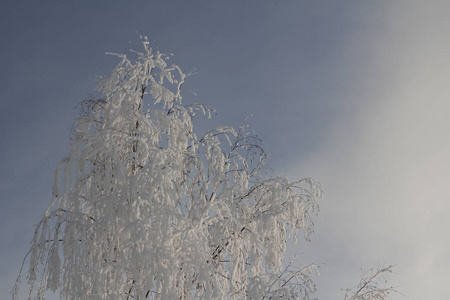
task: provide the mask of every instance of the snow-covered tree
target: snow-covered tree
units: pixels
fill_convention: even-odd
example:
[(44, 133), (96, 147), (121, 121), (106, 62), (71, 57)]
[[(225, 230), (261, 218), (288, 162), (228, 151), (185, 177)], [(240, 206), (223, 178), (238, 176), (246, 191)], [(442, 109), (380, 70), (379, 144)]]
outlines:
[[(147, 39), (143, 38), (144, 51), (118, 56), (121, 60), (110, 76), (99, 80), (98, 90), (103, 96), (82, 102), (83, 113), (76, 121), (70, 145), (69, 157), (63, 158), (56, 171), (52, 202), (36, 227), (30, 253), (30, 267), (28, 273), (29, 299), (44, 299), (47, 290), (59, 292), (62, 299), (290, 299), (311, 295), (315, 287), (310, 275), (316, 271), (316, 265), (282, 264), (288, 237), (296, 238), (301, 231), (307, 241), (313, 229), (312, 217), (318, 210), (318, 200), (321, 196), (321, 187), (308, 178), (292, 182), (282, 176), (269, 176), (265, 166), (266, 156), (256, 135), (247, 126), (215, 128), (197, 137), (192, 120), (198, 113), (210, 116), (214, 109), (202, 104), (182, 105), (181, 90), (186, 76), (178, 66), (167, 64), (168, 56), (150, 49)], [(143, 103), (152, 97), (150, 109)], [(15, 299), (20, 276), (12, 294)]]
[[(399, 293), (395, 288), (391, 286), (386, 286), (382, 284), (387, 282), (386, 275), (391, 274), (394, 267), (393, 265), (383, 268), (371, 269), (362, 273), (360, 281), (356, 287), (345, 289), (345, 300), (381, 300), (388, 299), (390, 294), (394, 292)], [(381, 281), (382, 285), (379, 285)]]
[[(215, 110), (203, 104), (182, 105), (181, 88), (186, 76), (177, 65), (167, 66), (169, 56), (151, 49), (146, 38), (142, 38), (143, 53), (132, 51), (129, 56), (116, 54), (121, 60), (109, 77), (100, 78), (97, 89), (103, 96), (81, 102), (81, 116), (76, 120), (68, 157), (63, 158), (56, 170), (52, 202), (36, 227), (30, 251), (30, 267), (27, 274), (29, 289), (28, 299), (45, 299), (46, 291), (59, 292), (61, 299), (134, 299), (299, 299), (309, 299), (315, 288), (311, 275), (318, 273), (316, 264), (303, 266), (293, 258), (283, 265), (287, 240), (292, 237), (296, 242), (300, 231), (308, 242), (313, 229), (312, 216), (318, 212), (318, 201), (322, 193), (320, 185), (308, 178), (293, 182), (282, 176), (268, 176), (265, 153), (258, 138), (247, 126), (215, 128), (198, 137), (194, 131), (193, 118), (198, 114), (210, 116)], [(383, 300), (396, 290), (392, 287), (380, 287), (377, 280), (392, 272), (393, 266), (363, 274), (359, 285), (346, 290), (345, 300)], [(12, 298), (17, 300), (23, 265), (12, 293)], [(150, 108), (143, 104), (152, 97)]]

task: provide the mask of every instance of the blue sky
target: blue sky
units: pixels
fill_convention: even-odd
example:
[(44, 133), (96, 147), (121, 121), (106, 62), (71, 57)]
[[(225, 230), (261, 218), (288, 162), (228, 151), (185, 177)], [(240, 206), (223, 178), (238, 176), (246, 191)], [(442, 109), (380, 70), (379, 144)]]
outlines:
[(171, 60), (188, 72), (197, 72), (186, 83), (184, 96), (185, 103), (199, 102), (215, 107), (219, 114), (211, 121), (199, 121), (199, 127), (240, 124), (247, 116), (253, 115), (248, 122), (263, 140), (271, 167), (293, 179), (310, 176), (322, 183), (325, 193), (312, 242), (291, 247), (290, 252), (300, 251), (303, 262), (322, 262), (317, 295), (320, 299), (343, 299), (341, 290), (358, 282), (361, 268), (398, 264), (392, 282), (406, 297), (393, 294), (392, 299), (445, 299), (447, 271), (450, 267), (446, 253), (450, 247), (448, 235), (450, 161), (448, 80), (450, 76), (450, 23), (446, 15), (450, 5), (441, 1), (286, 1), (140, 1), (3, 1), (0, 18), (1, 52), (0, 149), (0, 289), (5, 296), (12, 286), (36, 224), (50, 202), (53, 173), (60, 159), (67, 155), (71, 125), (77, 114), (75, 106), (94, 90), (96, 75), (107, 75), (118, 61), (105, 53), (139, 48), (139, 35), (147, 35), (154, 48), (175, 54)]

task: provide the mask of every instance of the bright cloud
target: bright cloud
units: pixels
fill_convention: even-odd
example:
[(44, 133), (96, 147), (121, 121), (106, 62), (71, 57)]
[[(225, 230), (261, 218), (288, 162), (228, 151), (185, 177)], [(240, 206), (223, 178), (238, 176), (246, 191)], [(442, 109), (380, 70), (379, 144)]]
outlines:
[[(372, 60), (363, 78), (354, 84), (363, 84), (367, 89), (357, 98), (349, 91), (349, 105), (352, 109), (341, 115), (330, 128), (328, 138), (319, 151), (312, 159), (300, 163), (301, 174), (311, 174), (323, 183), (326, 197), (322, 204), (322, 213), (318, 221), (318, 235), (316, 241), (320, 247), (331, 244), (330, 240), (340, 240), (336, 248), (318, 249), (316, 257), (321, 254), (330, 261), (323, 268), (323, 275), (334, 278), (331, 285), (342, 287), (350, 280), (346, 276), (358, 279), (358, 270), (344, 270), (333, 267), (341, 259), (365, 267), (392, 264), (398, 264), (396, 269), (398, 273), (392, 281), (400, 285), (398, 289), (406, 294), (407, 299), (444, 299), (446, 294), (444, 281), (449, 269), (447, 254), (450, 244), (448, 236), (450, 204), (449, 198), (450, 192), (450, 136), (450, 91), (448, 87), (450, 76), (450, 40), (448, 36), (450, 24), (443, 7), (421, 4), (408, 7), (397, 5), (385, 19), (385, 32), (372, 41)], [(391, 299), (405, 299), (402, 295), (393, 295)], [(331, 279), (321, 279), (323, 283), (329, 285)], [(319, 290), (328, 288), (320, 285)]]

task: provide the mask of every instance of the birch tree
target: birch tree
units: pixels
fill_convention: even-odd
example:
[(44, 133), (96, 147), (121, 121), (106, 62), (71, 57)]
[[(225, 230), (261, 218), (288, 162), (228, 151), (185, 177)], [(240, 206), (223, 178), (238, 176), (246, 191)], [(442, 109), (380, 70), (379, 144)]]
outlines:
[(360, 282), (354, 287), (345, 289), (345, 300), (383, 300), (389, 298), (390, 294), (395, 293), (401, 294), (392, 286), (386, 286), (387, 280), (386, 276), (393, 272), (394, 266), (390, 265), (390, 266), (383, 268), (371, 269), (367, 271), (362, 272)]
[[(182, 103), (182, 87), (186, 76), (178, 66), (167, 64), (168, 56), (150, 48), (147, 39), (142, 38), (143, 51), (129, 54), (114, 54), (121, 60), (109, 77), (100, 78), (97, 89), (102, 96), (82, 102), (83, 114), (76, 120), (68, 157), (62, 159), (56, 170), (52, 201), (35, 229), (29, 256), (28, 282), (30, 299), (44, 299), (47, 290), (59, 293), (61, 299), (295, 299), (302, 296), (306, 299), (316, 289), (310, 275), (316, 272), (316, 265), (282, 264), (288, 237), (296, 239), (300, 232), (307, 241), (313, 230), (313, 217), (318, 211), (318, 200), (321, 196), (321, 187), (309, 178), (292, 182), (282, 176), (268, 176), (266, 170), (266, 155), (257, 136), (246, 125), (235, 128), (225, 126), (213, 129), (197, 137), (192, 120), (199, 114), (210, 117), (214, 110), (207, 105)], [(17, 299), (20, 276), (12, 292), (13, 299)]]

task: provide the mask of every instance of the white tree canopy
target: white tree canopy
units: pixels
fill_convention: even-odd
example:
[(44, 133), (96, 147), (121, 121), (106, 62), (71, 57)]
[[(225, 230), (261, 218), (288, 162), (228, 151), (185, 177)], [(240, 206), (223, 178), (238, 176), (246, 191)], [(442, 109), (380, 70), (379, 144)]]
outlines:
[[(99, 80), (98, 90), (104, 96), (83, 102), (84, 113), (76, 122), (68, 156), (62, 160), (56, 171), (52, 202), (36, 229), (32, 243), (28, 279), (30, 287), (29, 299), (44, 299), (46, 290), (59, 291), (62, 299), (291, 299), (310, 294), (316, 289), (310, 277), (317, 265), (293, 268), (282, 264), (288, 237), (296, 238), (300, 231), (307, 241), (313, 229), (312, 217), (318, 210), (318, 200), (321, 196), (321, 187), (308, 178), (293, 182), (282, 176), (268, 176), (265, 167), (266, 156), (256, 135), (246, 126), (216, 128), (197, 138), (191, 121), (198, 112), (210, 116), (214, 109), (202, 104), (182, 105), (181, 88), (186, 76), (177, 65), (167, 66), (168, 56), (150, 49), (147, 39), (143, 38), (144, 51), (119, 56), (121, 60), (110, 76)], [(150, 94), (154, 101), (153, 109), (144, 109), (145, 96)], [(15, 299), (20, 276), (12, 294)]]

